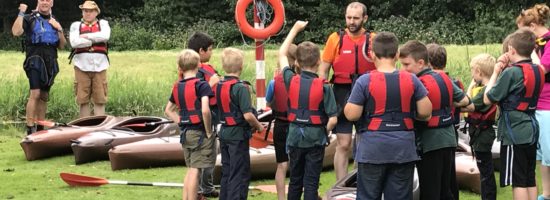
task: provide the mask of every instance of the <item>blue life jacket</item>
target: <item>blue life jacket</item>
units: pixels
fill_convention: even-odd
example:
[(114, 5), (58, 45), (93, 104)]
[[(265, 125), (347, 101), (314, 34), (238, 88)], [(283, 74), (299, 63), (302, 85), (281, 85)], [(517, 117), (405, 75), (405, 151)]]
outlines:
[(33, 19), (34, 17), (34, 21), (32, 23), (32, 30), (31, 45), (48, 45), (55, 46), (58, 44), (59, 40), (58, 34), (56, 29), (45, 19), (39, 14), (34, 14)]

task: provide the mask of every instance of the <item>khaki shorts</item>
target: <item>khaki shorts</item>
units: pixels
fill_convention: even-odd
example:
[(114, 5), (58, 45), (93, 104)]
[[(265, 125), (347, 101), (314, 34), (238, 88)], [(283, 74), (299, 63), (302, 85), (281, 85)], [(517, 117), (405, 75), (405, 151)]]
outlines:
[(74, 90), (75, 88), (76, 102), (80, 105), (89, 103), (91, 98), (93, 103), (98, 104), (105, 104), (107, 101), (107, 94), (108, 90), (107, 81), (107, 74), (106, 70), (99, 72), (89, 72), (81, 71), (78, 67), (74, 67), (75, 75)]
[[(214, 167), (216, 158), (215, 143), (215, 137), (206, 138), (204, 130), (187, 130), (185, 134), (186, 134), (186, 140), (184, 144), (182, 144), (184, 156), (185, 158), (186, 166), (192, 168), (203, 168)], [(199, 144), (199, 140), (202, 134), (203, 138), (202, 144)]]

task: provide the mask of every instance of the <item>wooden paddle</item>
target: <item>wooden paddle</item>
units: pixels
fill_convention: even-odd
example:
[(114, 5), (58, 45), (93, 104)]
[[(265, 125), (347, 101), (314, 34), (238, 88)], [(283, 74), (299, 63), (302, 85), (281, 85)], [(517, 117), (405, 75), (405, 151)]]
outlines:
[[(88, 176), (78, 174), (62, 172), (60, 174), (61, 179), (69, 185), (75, 187), (97, 187), (103, 185), (109, 184), (122, 185), (147, 186), (172, 187), (184, 187), (184, 185), (180, 183), (175, 183), (153, 182), (135, 182), (116, 180), (108, 180), (103, 178)], [(249, 190), (258, 190), (264, 192), (277, 193), (275, 185), (258, 185), (256, 186), (249, 186)], [(219, 188), (221, 186), (217, 185), (215, 187)]]

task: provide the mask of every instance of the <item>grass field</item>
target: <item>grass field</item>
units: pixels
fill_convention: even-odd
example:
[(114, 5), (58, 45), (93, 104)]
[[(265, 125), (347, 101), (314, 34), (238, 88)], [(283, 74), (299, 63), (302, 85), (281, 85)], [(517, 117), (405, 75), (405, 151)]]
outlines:
[[(181, 189), (127, 186), (103, 186), (99, 188), (69, 188), (59, 177), (59, 172), (70, 172), (121, 180), (171, 182), (182, 182), (185, 167), (155, 168), (157, 169), (111, 171), (109, 161), (97, 162), (76, 166), (71, 155), (30, 162), (26, 161), (18, 143), (23, 136), (23, 129), (4, 124), (8, 121), (23, 121), (26, 100), (28, 93), (28, 82), (22, 69), (23, 53), (0, 51), (0, 60), (3, 66), (0, 70), (0, 120), (4, 126), (0, 126), (0, 199), (181, 199)], [(114, 115), (130, 115), (134, 110), (140, 115), (149, 115), (162, 116), (163, 107), (167, 101), (171, 86), (177, 75), (175, 62), (178, 51), (148, 51), (116, 52), (110, 53), (111, 66), (108, 71), (109, 81), (109, 100), (106, 113)], [(52, 89), (47, 118), (63, 122), (73, 119), (77, 116), (78, 108), (74, 101), (73, 84), (73, 70), (66, 60), (68, 52), (61, 52), (59, 58), (61, 70)], [(500, 50), (500, 45), (466, 46), (457, 46), (451, 45), (446, 47), (449, 55), (448, 70), (452, 76), (459, 77), (467, 85), (470, 80), (468, 63), (470, 58), (480, 53), (489, 53), (496, 56)], [(254, 50), (246, 50), (246, 60), (242, 78), (255, 84)], [(272, 77), (276, 56), (276, 49), (266, 50), (266, 75), (268, 80)], [(322, 195), (336, 180), (333, 171), (325, 171), (321, 177), (320, 191)], [(249, 199), (275, 199), (276, 195), (251, 191), (249, 195)], [(220, 67), (220, 49), (217, 49), (212, 57), (211, 63), (223, 73)], [(511, 199), (511, 188), (498, 189), (499, 199)], [(479, 195), (461, 190), (461, 199), (479, 199)], [(273, 180), (254, 180), (251, 185), (266, 184), (273, 184)]]

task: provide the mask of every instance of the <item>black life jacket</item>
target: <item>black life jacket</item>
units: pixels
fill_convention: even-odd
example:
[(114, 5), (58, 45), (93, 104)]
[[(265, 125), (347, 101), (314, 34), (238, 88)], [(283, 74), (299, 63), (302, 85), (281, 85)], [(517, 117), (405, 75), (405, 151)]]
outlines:
[(174, 84), (172, 92), (173, 97), (176, 104), (179, 109), (180, 125), (201, 125), (203, 121), (202, 120), (201, 99), (197, 95), (196, 87), (198, 82), (201, 81), (197, 78), (192, 78), (179, 81)]
[(305, 125), (321, 126), (327, 124), (328, 118), (324, 110), (323, 101), (324, 94), (323, 87), (326, 82), (320, 78), (305, 78), (300, 75), (294, 75), (291, 80), (288, 90), (289, 101), (288, 118), (289, 122)]
[(432, 116), (428, 122), (420, 122), (420, 124), (425, 125), (432, 128), (449, 126), (453, 124), (453, 115), (452, 111), (453, 95), (453, 86), (451, 80), (444, 72), (436, 71), (431, 71), (420, 74), (419, 78), (428, 91), (428, 97), (432, 104)]

